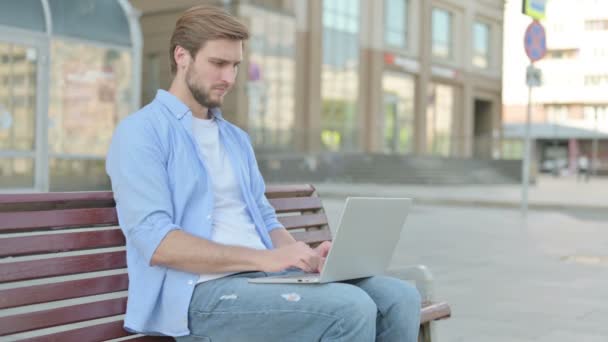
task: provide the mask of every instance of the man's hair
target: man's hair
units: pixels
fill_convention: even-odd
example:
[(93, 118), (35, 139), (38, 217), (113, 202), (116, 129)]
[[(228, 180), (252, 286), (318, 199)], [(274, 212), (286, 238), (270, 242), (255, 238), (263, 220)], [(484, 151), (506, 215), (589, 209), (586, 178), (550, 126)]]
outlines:
[(171, 71), (173, 75), (177, 70), (177, 65), (174, 57), (174, 53), (176, 46), (180, 46), (187, 50), (191, 55), (194, 58), (199, 50), (204, 46), (207, 41), (219, 39), (240, 40), (247, 40), (249, 37), (249, 32), (246, 26), (230, 14), (221, 8), (207, 5), (203, 5), (193, 7), (185, 11), (177, 21), (170, 42), (170, 55)]

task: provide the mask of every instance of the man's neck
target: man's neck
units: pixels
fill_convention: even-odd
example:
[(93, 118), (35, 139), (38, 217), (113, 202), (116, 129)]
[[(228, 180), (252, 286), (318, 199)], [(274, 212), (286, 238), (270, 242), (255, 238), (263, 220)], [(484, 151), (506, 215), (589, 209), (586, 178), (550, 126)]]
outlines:
[(178, 82), (174, 80), (171, 85), (168, 91), (175, 96), (185, 104), (187, 105), (192, 112), (194, 117), (201, 119), (210, 119), (210, 113), (209, 109), (201, 105), (195, 100), (190, 91), (185, 85), (184, 83)]

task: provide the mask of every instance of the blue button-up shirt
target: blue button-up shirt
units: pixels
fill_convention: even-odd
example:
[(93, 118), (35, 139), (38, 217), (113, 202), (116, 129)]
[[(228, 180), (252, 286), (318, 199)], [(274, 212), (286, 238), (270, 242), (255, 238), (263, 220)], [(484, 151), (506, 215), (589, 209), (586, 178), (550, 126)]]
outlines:
[[(150, 266), (152, 255), (168, 232), (179, 229), (198, 237), (209, 239), (211, 234), (214, 199), (210, 176), (206, 171), (198, 146), (192, 134), (192, 113), (188, 107), (172, 94), (160, 89), (155, 98), (150, 104), (122, 120), (115, 131), (107, 157), (106, 170), (111, 179), (120, 225), (126, 239), (127, 261), (129, 278), (128, 301), (125, 322), (125, 329), (138, 332), (176, 336), (188, 335), (188, 307), (199, 275), (159, 266)], [(218, 109), (212, 109), (211, 113), (217, 120), (221, 141), (230, 160), (241, 188), (241, 192), (249, 213), (263, 242), (268, 248), (273, 248), (269, 232), (282, 226), (277, 219), (275, 211), (266, 198), (264, 181), (259, 171), (248, 135), (243, 131), (223, 119)]]

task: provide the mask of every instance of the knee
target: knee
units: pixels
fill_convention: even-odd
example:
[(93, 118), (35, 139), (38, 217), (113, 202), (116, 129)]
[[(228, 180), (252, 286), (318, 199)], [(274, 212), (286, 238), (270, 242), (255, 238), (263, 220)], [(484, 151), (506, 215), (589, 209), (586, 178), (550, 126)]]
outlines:
[(400, 290), (402, 294), (400, 297), (400, 304), (407, 307), (411, 308), (415, 311), (419, 311), (421, 307), (421, 297), (420, 293), (417, 288), (413, 285), (409, 283), (404, 281), (400, 281), (402, 287)]
[(340, 284), (340, 288), (335, 292), (332, 299), (330, 300), (335, 309), (335, 314), (340, 317), (345, 324), (353, 326), (364, 325), (375, 325), (376, 320), (377, 308), (376, 304), (366, 292), (355, 286), (343, 284)]
[(397, 318), (407, 326), (415, 327), (419, 326), (421, 309), (421, 296), (417, 288), (413, 285), (405, 281), (395, 280), (399, 283), (397, 286), (399, 295), (395, 296), (395, 300), (392, 306), (388, 311), (389, 311), (388, 315)]
[(417, 288), (410, 283), (396, 278), (388, 277), (376, 277), (370, 281), (375, 281), (372, 287), (378, 298), (380, 312), (384, 315), (391, 311), (396, 311), (410, 317), (416, 318), (420, 315), (421, 301), (421, 296)]
[(377, 306), (370, 296), (364, 291), (357, 287), (352, 285), (334, 283), (325, 288), (322, 304), (326, 309), (325, 313), (334, 318), (333, 323), (329, 329), (324, 333), (323, 337), (332, 340), (359, 341), (371, 341), (375, 339), (376, 333), (376, 322)]
[(370, 296), (366, 292), (355, 286), (348, 286), (348, 290), (345, 291), (343, 295), (344, 307), (344, 314), (348, 317), (352, 317), (356, 319), (371, 320), (369, 321), (375, 322), (377, 310), (377, 306)]

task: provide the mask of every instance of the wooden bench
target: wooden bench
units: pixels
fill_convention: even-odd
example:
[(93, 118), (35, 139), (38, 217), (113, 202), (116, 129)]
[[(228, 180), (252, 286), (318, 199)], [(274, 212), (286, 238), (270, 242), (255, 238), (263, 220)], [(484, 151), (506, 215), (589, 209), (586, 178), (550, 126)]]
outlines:
[[(133, 335), (123, 330), (122, 323), (126, 307), (128, 277), (126, 272), (125, 241), (118, 224), (112, 192), (73, 192), (65, 193), (10, 194), (0, 196), (0, 339), (35, 341), (98, 341), (132, 336), (132, 341), (172, 341), (171, 338)], [(314, 245), (332, 238), (320, 198), (312, 185), (288, 185), (284, 186), (269, 186), (266, 195), (279, 214), (280, 220), (296, 239)], [(422, 307), (421, 341), (430, 341), (431, 322), (451, 316), (448, 304), (425, 301)], [(414, 268), (403, 272), (407, 276), (409, 271), (421, 270)]]

